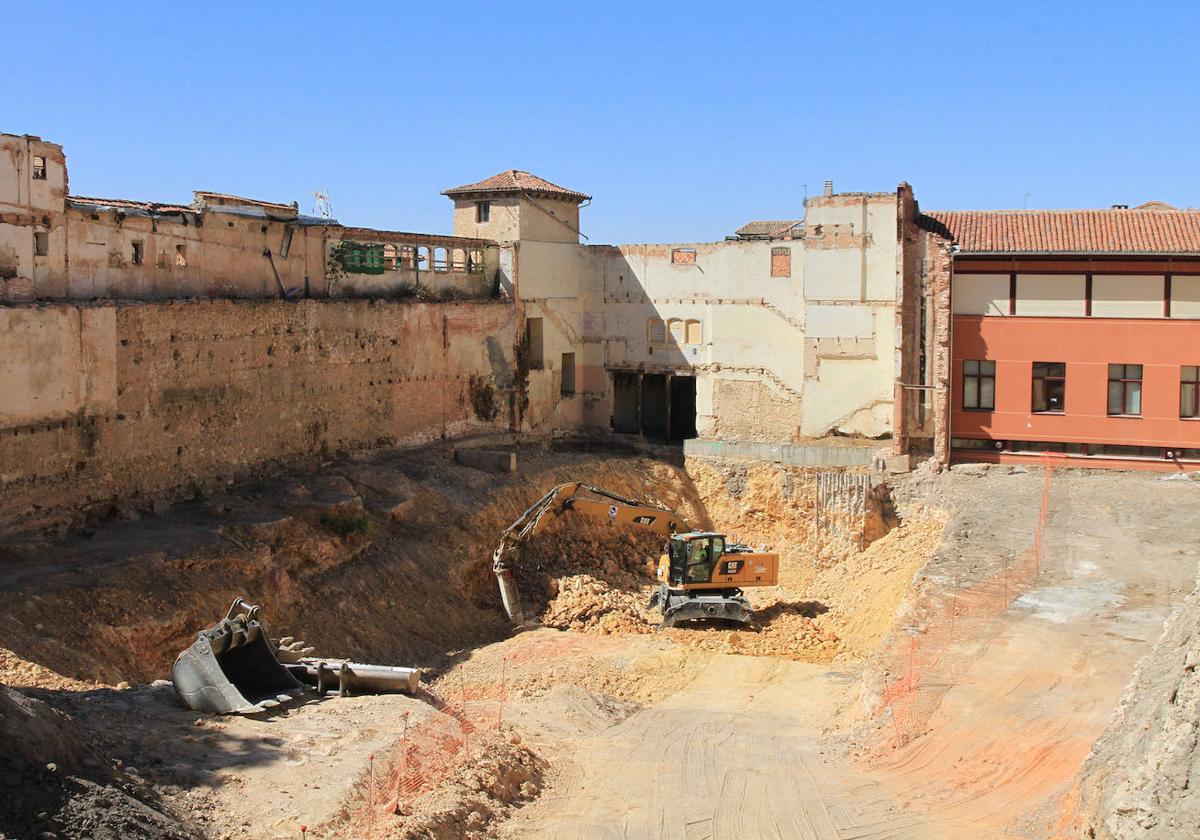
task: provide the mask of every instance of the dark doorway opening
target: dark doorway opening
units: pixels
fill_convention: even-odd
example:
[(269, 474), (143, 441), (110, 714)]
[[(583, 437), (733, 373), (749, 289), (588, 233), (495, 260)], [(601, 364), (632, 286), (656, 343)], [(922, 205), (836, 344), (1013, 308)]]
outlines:
[(670, 440), (678, 441), (697, 437), (696, 420), (696, 378), (689, 376), (671, 376), (670, 381)]
[(614, 431), (623, 434), (640, 434), (639, 402), (640, 390), (639, 375), (635, 372), (613, 371), (613, 387), (614, 399), (612, 425)]
[(643, 373), (628, 371), (613, 371), (613, 411), (611, 423), (614, 431), (623, 434), (638, 434), (654, 440), (676, 442), (696, 437), (696, 377), (669, 373)]
[(668, 435), (668, 427), (667, 374), (643, 374), (642, 382), (641, 407), (642, 405), (641, 424), (642, 434), (647, 437), (665, 440)]

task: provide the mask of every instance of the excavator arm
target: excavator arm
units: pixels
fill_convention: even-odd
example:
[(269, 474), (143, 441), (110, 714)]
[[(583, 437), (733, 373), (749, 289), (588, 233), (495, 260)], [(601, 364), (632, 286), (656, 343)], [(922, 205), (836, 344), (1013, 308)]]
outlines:
[(678, 513), (664, 507), (627, 498), (601, 488), (581, 483), (568, 483), (554, 487), (505, 529), (493, 554), (493, 569), (497, 578), (504, 607), (509, 618), (518, 626), (525, 624), (514, 573), (523, 544), (535, 536), (569, 510), (589, 517), (619, 524), (639, 526), (666, 537), (689, 529)]

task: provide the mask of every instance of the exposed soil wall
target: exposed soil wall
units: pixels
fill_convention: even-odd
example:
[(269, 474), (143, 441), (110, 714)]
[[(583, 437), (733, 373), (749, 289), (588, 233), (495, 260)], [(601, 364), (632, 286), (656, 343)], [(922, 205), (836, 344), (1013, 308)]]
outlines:
[(1200, 767), (1200, 676), (1196, 669), (1200, 661), (1200, 591), (1192, 591), (1167, 622), (1161, 639), (1139, 665), (1125, 692), (1108, 728), (1095, 744), (1080, 774), (1080, 796), (1075, 828), (1081, 836), (1115, 840), (1193, 836), (1200, 824), (1200, 793), (1195, 789)]
[(500, 303), (427, 304), (354, 301), (193, 301), (137, 305), (16, 307), (0, 311), (0, 526), (40, 524), (87, 507), (150, 499), (169, 490), (250, 469), (270, 461), (391, 443), (414, 443), (480, 430), (508, 428), (507, 401), (513, 382), (514, 311)]

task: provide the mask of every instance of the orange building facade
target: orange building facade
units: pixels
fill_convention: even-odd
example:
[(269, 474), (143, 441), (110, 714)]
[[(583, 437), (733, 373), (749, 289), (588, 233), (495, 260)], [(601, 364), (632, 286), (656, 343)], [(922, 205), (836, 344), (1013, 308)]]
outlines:
[(1200, 213), (1154, 204), (1131, 210), (963, 212), (935, 214), (953, 237), (954, 249), (950, 280), (950, 323), (947, 430), (950, 460), (1018, 463), (1051, 455), (1068, 464), (1175, 471), (1200, 469)]

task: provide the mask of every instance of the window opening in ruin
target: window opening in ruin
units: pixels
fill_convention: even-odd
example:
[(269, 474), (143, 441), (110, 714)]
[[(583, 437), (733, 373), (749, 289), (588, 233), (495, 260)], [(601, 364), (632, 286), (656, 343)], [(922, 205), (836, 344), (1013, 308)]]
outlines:
[(525, 334), (527, 353), (528, 365), (531, 370), (541, 370), (544, 365), (543, 330), (543, 318), (528, 318), (526, 321)]
[(686, 343), (689, 345), (698, 345), (702, 343), (702, 326), (700, 321), (696, 320), (688, 320), (686, 323)]
[(467, 263), (466, 250), (459, 248), (451, 249), (451, 270), (457, 272), (463, 272), (467, 270)]
[(175, 255), (174, 262), (177, 267), (187, 267), (186, 248), (185, 244), (177, 244), (175, 247)]
[(682, 265), (692, 265), (696, 264), (697, 256), (695, 249), (687, 248), (672, 249), (671, 255), (673, 264)]
[(1032, 372), (1032, 413), (1060, 413), (1065, 411), (1065, 390), (1066, 368), (1065, 363), (1034, 362)]
[(43, 156), (33, 156), (32, 173), (33, 180), (45, 180), (47, 177), (46, 158)]
[(468, 252), (468, 259), (467, 270), (472, 273), (483, 273), (484, 269), (483, 250), (473, 249)]
[(383, 266), (386, 271), (396, 270), (396, 258), (397, 250), (395, 245), (385, 243), (383, 253)]
[(648, 320), (647, 331), (648, 341), (651, 346), (666, 344), (666, 328), (665, 323), (662, 319), (652, 318)]
[(771, 249), (770, 274), (771, 277), (791, 277), (791, 249), (787, 247), (776, 247)]
[(398, 268), (401, 270), (414, 270), (416, 263), (416, 247), (409, 245), (402, 245), (399, 249), (399, 263)]
[(480, 201), (475, 203), (476, 215), (476, 223), (486, 223), (490, 221), (490, 201)]
[(562, 353), (561, 389), (560, 390), (562, 397), (571, 397), (575, 396), (576, 390), (576, 377), (575, 356), (574, 352)]
[(47, 256), (49, 253), (49, 235), (47, 231), (36, 231), (34, 234), (34, 252), (35, 256)]
[(144, 243), (141, 241), (134, 241), (132, 244), (131, 261), (133, 265), (142, 265), (144, 261)]
[(674, 344), (681, 347), (685, 342), (685, 326), (683, 321), (679, 319), (671, 319), (669, 323), (669, 330), (671, 339)]
[(429, 248), (426, 246), (419, 246), (417, 249), (417, 269), (420, 271), (429, 271)]
[(1200, 366), (1182, 366), (1181, 371), (1180, 400), (1180, 417), (1185, 418), (1200, 418)]
[(434, 271), (440, 272), (444, 272), (448, 270), (447, 248), (442, 247), (435, 247), (433, 254), (433, 265)]
[(983, 360), (965, 360), (963, 368), (963, 410), (994, 411), (995, 403), (995, 362)]
[(1141, 416), (1142, 380), (1142, 364), (1109, 364), (1108, 369), (1108, 398), (1107, 413), (1111, 416)]

